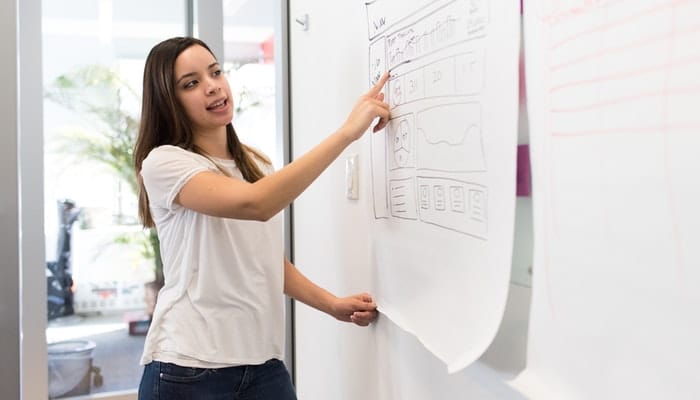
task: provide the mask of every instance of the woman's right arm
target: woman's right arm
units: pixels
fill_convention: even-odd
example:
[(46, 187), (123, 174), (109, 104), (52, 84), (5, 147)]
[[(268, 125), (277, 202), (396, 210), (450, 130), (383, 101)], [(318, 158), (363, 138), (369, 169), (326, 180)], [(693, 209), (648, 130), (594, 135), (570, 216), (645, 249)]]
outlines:
[(388, 78), (387, 72), (380, 81), (358, 100), (344, 124), (339, 129), (301, 157), (278, 171), (261, 179), (254, 183), (250, 183), (210, 172), (202, 172), (194, 176), (184, 185), (175, 201), (183, 206), (208, 215), (238, 219), (259, 220), (267, 220), (285, 208), (311, 184), (342, 152), (349, 144), (361, 137), (376, 117), (381, 118), (372, 131), (382, 130), (389, 118), (389, 106), (384, 101), (381, 91)]

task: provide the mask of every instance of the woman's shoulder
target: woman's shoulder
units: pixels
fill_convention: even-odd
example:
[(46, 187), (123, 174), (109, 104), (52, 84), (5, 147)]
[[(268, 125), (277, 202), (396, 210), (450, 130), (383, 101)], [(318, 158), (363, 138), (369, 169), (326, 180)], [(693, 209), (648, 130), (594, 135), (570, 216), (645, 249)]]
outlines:
[(152, 149), (147, 156), (145, 160), (151, 159), (155, 159), (161, 161), (173, 160), (177, 159), (200, 160), (204, 157), (194, 152), (175, 145), (162, 145)]
[(150, 167), (157, 167), (161, 166), (186, 163), (187, 164), (207, 165), (208, 164), (206, 159), (200, 155), (189, 150), (173, 145), (162, 145), (152, 149), (144, 160), (143, 163), (143, 168), (147, 169)]
[(175, 145), (162, 145), (152, 149), (149, 153), (147, 157), (168, 157), (187, 156), (194, 153), (190, 151)]

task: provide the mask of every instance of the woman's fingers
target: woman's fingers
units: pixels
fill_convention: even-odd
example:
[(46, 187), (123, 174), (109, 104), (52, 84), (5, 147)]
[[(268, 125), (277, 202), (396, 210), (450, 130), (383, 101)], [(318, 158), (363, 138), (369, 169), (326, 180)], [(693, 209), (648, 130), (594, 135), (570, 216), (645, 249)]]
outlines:
[(377, 124), (373, 127), (373, 133), (375, 133), (383, 129), (384, 129), (388, 122), (388, 116), (387, 118), (383, 117), (380, 117), (380, 119)]
[(366, 326), (373, 322), (378, 316), (378, 311), (358, 311), (353, 313), (350, 317), (350, 321), (360, 326)]
[(379, 114), (379, 118), (380, 118), (376, 125), (373, 128), (373, 132), (377, 132), (383, 129), (387, 124), (389, 120), (390, 115), (389, 106), (387, 103), (381, 102)]
[[(379, 106), (386, 110), (386, 112), (379, 115), (380, 119), (378, 123), (373, 127), (373, 132), (377, 132), (381, 130), (385, 127), (388, 122), (389, 116), (389, 105), (384, 102), (385, 96), (383, 92), (380, 91), (373, 96), (375, 100)], [(382, 77), (375, 87), (373, 87), (373, 90), (376, 89), (381, 83), (380, 90), (389, 78), (389, 74), (387, 71)]]
[(381, 92), (389, 77), (389, 73), (385, 72), (377, 83), (364, 95), (360, 97), (351, 112), (343, 127), (346, 128), (352, 140), (358, 139), (371, 126), (373, 121), (377, 118), (379, 118), (372, 131), (376, 132), (384, 128), (388, 122), (390, 113), (388, 104), (384, 101), (385, 95)]
[(378, 95), (382, 90), (386, 82), (388, 81), (389, 77), (389, 71), (386, 71), (381, 77), (377, 83), (371, 88), (367, 94), (371, 97), (374, 97)]

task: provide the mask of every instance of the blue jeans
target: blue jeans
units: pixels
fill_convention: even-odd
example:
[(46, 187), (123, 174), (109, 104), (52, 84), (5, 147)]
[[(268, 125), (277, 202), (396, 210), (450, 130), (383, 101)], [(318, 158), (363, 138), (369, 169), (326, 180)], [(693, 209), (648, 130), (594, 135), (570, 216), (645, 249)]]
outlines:
[(173, 364), (154, 361), (145, 366), (139, 388), (138, 399), (143, 400), (276, 400), (296, 400), (296, 394), (289, 373), (281, 360), (272, 359), (263, 364), (211, 369), (183, 367)]

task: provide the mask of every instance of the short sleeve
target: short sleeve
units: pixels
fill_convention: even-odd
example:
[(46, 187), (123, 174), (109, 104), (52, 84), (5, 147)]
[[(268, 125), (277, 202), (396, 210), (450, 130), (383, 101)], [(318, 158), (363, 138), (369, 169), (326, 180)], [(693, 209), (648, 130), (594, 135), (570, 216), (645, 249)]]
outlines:
[(163, 208), (172, 211), (174, 200), (184, 185), (195, 175), (200, 172), (211, 170), (210, 163), (202, 157), (194, 153), (172, 145), (165, 145), (153, 149), (144, 160), (142, 164), (141, 174), (151, 207)]

